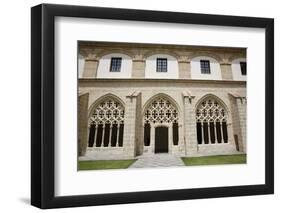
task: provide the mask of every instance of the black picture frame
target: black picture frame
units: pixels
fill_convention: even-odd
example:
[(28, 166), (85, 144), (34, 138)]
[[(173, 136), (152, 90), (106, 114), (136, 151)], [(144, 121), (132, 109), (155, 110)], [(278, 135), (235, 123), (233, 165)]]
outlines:
[[(148, 202), (176, 200), (206, 198), (268, 194), (274, 193), (274, 20), (269, 18), (263, 18), (234, 16), (214, 15), (187, 13), (156, 11), (123, 9), (119, 9), (96, 7), (74, 6), (46, 4), (42, 4), (31, 8), (31, 103), (31, 204), (37, 207), (45, 209), (52, 208), (114, 204)], [(257, 185), (230, 186), (209, 188), (186, 189), (121, 193), (104, 194), (61, 196), (57, 197), (54, 195), (55, 183), (54, 158), (55, 148), (54, 144), (55, 120), (55, 93), (54, 52), (55, 48), (54, 39), (54, 24), (55, 18), (60, 16), (67, 17), (94, 18), (154, 22), (192, 24), (245, 27), (254, 28), (261, 28), (265, 29), (266, 38), (265, 57), (265, 139), (265, 184)]]

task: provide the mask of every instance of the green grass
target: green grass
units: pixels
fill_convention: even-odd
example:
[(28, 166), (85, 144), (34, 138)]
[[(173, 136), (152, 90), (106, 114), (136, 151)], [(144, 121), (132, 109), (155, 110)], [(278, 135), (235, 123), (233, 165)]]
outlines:
[(213, 156), (195, 157), (183, 157), (182, 159), (184, 163), (186, 166), (205, 165), (212, 165), (231, 164), (245, 164), (246, 162), (246, 154), (241, 154), (237, 155), (221, 155)]
[(78, 170), (95, 170), (114, 169), (123, 169), (127, 168), (137, 160), (133, 159), (131, 160), (104, 160), (86, 161), (79, 161), (78, 164)]

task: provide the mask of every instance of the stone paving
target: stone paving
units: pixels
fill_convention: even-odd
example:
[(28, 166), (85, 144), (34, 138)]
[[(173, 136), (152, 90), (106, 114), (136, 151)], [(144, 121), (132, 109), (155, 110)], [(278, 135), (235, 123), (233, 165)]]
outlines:
[(130, 168), (139, 168), (158, 167), (173, 167), (184, 166), (184, 164), (180, 157), (171, 154), (163, 153), (159, 154), (147, 155), (142, 155), (137, 157), (138, 160), (129, 167)]

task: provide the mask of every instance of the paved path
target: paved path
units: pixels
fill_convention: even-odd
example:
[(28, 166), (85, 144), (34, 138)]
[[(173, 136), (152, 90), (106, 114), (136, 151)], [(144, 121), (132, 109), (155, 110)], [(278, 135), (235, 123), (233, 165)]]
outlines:
[(142, 155), (136, 158), (139, 159), (128, 168), (138, 168), (157, 167), (171, 167), (184, 166), (184, 164), (180, 157), (171, 154), (167, 154), (166, 153), (162, 154), (146, 155)]

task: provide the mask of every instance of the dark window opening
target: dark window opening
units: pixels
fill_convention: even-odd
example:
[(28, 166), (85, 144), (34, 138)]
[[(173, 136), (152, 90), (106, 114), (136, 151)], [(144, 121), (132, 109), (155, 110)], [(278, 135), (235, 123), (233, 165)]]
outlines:
[(88, 141), (88, 145), (89, 147), (93, 147), (94, 143), (95, 133), (95, 124), (92, 124), (90, 128), (89, 137)]
[(247, 66), (246, 62), (240, 62), (241, 73), (242, 75), (246, 75), (247, 73)]
[(211, 122), (209, 123), (210, 127), (209, 125), (210, 135), (210, 139), (212, 144), (216, 143), (215, 142), (215, 135), (214, 122)]
[(206, 122), (204, 122), (203, 125), (204, 138), (204, 142), (205, 144), (209, 144), (208, 128), (208, 123)]
[(211, 73), (210, 66), (210, 61), (208, 60), (200, 60), (201, 73), (204, 74), (210, 74)]
[(96, 147), (101, 147), (103, 134), (103, 125), (101, 124), (98, 125), (97, 134), (96, 143)]
[(201, 123), (199, 122), (197, 122), (197, 138), (198, 144), (202, 144), (202, 138)]
[(216, 127), (217, 139), (218, 143), (221, 143), (222, 142), (221, 127), (220, 122), (216, 122)]
[(104, 135), (104, 145), (103, 143), (104, 147), (108, 147), (109, 143), (110, 128), (110, 124), (105, 124), (104, 132), (105, 130)]
[(116, 146), (117, 142), (117, 124), (113, 124), (112, 127), (111, 143), (111, 146), (114, 147)]
[(110, 68), (110, 72), (120, 72), (121, 68), (121, 66), (122, 58), (120, 57), (112, 57), (111, 60)]
[(156, 71), (159, 72), (167, 72), (167, 58), (157, 58)]
[(224, 143), (227, 143), (228, 141), (228, 139), (227, 126), (226, 122), (222, 122), (222, 126), (223, 134)]
[(123, 136), (124, 128), (124, 124), (120, 124), (119, 131), (119, 138), (118, 143), (119, 147), (122, 147), (123, 145)]
[(146, 123), (144, 126), (144, 145), (146, 146), (150, 146), (150, 130), (151, 128), (149, 123)]
[(173, 143), (174, 145), (178, 145), (178, 123), (173, 123)]

